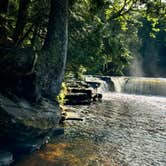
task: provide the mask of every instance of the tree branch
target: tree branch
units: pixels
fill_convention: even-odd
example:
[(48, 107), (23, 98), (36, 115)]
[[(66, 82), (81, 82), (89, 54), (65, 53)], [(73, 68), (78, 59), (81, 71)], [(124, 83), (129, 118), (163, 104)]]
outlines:
[[(138, 1), (136, 0), (131, 2), (133, 3), (127, 8), (129, 9), (125, 10), (126, 5), (128, 4), (127, 1), (128, 0), (125, 0), (124, 3), (123, 7), (117, 12), (115, 14), (114, 13), (112, 17), (110, 17), (110, 21), (111, 20), (115, 19), (121, 16), (123, 16), (129, 12), (133, 9), (133, 5)], [(130, 3), (130, 2), (129, 1), (129, 3)]]
[(34, 26), (34, 24), (32, 24), (22, 38), (19, 39), (15, 45), (16, 45), (16, 47), (20, 46), (23, 42), (28, 36), (31, 31), (32, 33), (32, 30)]

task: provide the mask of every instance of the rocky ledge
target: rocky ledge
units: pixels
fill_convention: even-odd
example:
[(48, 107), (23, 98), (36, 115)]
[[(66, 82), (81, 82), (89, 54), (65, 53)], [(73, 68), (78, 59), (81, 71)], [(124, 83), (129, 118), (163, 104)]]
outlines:
[(0, 151), (0, 166), (10, 165), (13, 161), (13, 154), (9, 152), (5, 151)]
[(63, 133), (63, 128), (59, 128), (59, 123), (61, 115), (60, 111), (59, 106), (46, 99), (41, 99), (40, 103), (33, 105), (24, 100), (20, 100), (14, 101), (0, 94), (0, 150), (1, 148), (0, 157), (0, 165), (9, 165), (13, 160), (14, 155), (14, 159), (21, 155), (31, 152), (39, 148), (43, 145), (49, 141), (50, 137), (52, 137)]
[(82, 105), (93, 103), (91, 102), (100, 101), (102, 98), (102, 94), (97, 92), (97, 89), (100, 85), (100, 83), (96, 82), (77, 81), (73, 83), (71, 82), (68, 83), (68, 93), (65, 98), (66, 100), (65, 104), (68, 105), (77, 105), (84, 104)]

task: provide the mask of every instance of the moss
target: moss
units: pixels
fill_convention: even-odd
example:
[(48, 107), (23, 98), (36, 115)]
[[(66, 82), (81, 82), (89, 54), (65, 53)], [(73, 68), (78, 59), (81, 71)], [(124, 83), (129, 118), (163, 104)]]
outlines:
[(68, 93), (66, 83), (64, 82), (63, 81), (60, 92), (56, 99), (60, 105), (64, 105), (65, 101), (66, 103), (65, 97), (67, 94)]

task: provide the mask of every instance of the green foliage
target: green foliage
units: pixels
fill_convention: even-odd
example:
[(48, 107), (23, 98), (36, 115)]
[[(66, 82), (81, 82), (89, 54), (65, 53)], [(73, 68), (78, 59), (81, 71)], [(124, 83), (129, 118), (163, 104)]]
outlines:
[[(126, 74), (126, 71), (132, 62), (133, 57), (140, 53), (141, 45), (141, 39), (139, 35), (140, 29), (145, 29), (147, 28), (144, 23), (144, 18), (149, 24), (149, 28), (148, 32), (145, 37), (149, 37), (154, 38), (160, 32), (159, 21), (162, 15), (163, 18), (165, 7), (165, 3), (160, 3), (159, 0), (154, 1), (149, 0), (145, 1), (133, 0), (115, 0), (111, 1), (103, 0), (96, 1), (96, 3), (92, 0), (86, 0), (82, 1), (76, 1), (70, 11), (69, 39), (69, 47), (68, 54), (67, 71), (73, 71), (79, 75), (79, 69), (82, 65), (86, 70), (85, 74), (93, 74), (116, 75), (122, 75)], [(99, 4), (103, 4), (99, 8)], [(157, 14), (158, 9), (159, 13)]]
[[(71, 25), (69, 25), (69, 47), (68, 56), (67, 71), (72, 70), (78, 72), (79, 76), (79, 71), (80, 65), (86, 69), (86, 73), (91, 74), (104, 74), (119, 75), (123, 73), (124, 68), (128, 65), (131, 58), (130, 55), (130, 51), (127, 44), (125, 44), (127, 35), (128, 26), (130, 26), (126, 19), (130, 19), (129, 15), (122, 17), (120, 12), (119, 16), (118, 13), (118, 9), (124, 7), (122, 3), (120, 7), (118, 2), (114, 2), (114, 4), (110, 4), (106, 1), (102, 1), (103, 6), (97, 10), (93, 10), (93, 15), (91, 15), (92, 6), (91, 1), (85, 1), (84, 3), (78, 1), (72, 9), (71, 8), (70, 17)], [(113, 64), (112, 69), (108, 69), (109, 63)], [(128, 3), (127, 1), (127, 5), (129, 5), (129, 9), (133, 4)], [(116, 12), (116, 20), (113, 19), (113, 14), (115, 18), (115, 12)], [(112, 11), (116, 9), (117, 11)], [(109, 19), (112, 18), (112, 20)]]
[(84, 66), (80, 65), (77, 72), (74, 73), (76, 79), (81, 80), (83, 80), (83, 75), (85, 74), (86, 70), (86, 68)]
[[(147, 42), (153, 38), (155, 41), (159, 40), (164, 43), (166, 39), (161, 37), (161, 33), (165, 37), (166, 4), (164, 1), (158, 0), (154, 1), (150, 0), (86, 0), (71, 0), (69, 3), (69, 37), (68, 56), (66, 73), (72, 72), (77, 77), (81, 79), (82, 75), (85, 74), (124, 75), (134, 56), (139, 53), (142, 53), (144, 42)], [(36, 50), (40, 50), (42, 48), (47, 32), (48, 17), (50, 6), (50, 0), (31, 0), (28, 9), (28, 18), (23, 31), (23, 36), (19, 42), (19, 47), (32, 47)], [(14, 45), (12, 37), (16, 24), (19, 7), (19, 0), (10, 0), (9, 8), (7, 13), (0, 13), (0, 45), (9, 43)]]
[(65, 101), (66, 101), (65, 98), (65, 97), (67, 94), (68, 93), (66, 84), (64, 83), (66, 82), (63, 82), (61, 88), (59, 95), (56, 97), (56, 99), (60, 105), (64, 105)]
[(165, 18), (159, 18), (158, 20), (158, 24), (156, 28), (160, 30), (155, 32), (152, 30), (152, 26), (150, 21), (143, 18), (142, 22), (143, 24), (143, 25), (139, 30), (139, 31), (138, 35), (142, 43), (141, 43), (140, 47), (140, 51), (144, 67), (145, 72), (147, 76), (151, 76), (158, 75), (165, 76), (166, 64), (165, 53), (164, 53), (166, 50), (166, 31), (165, 33), (166, 23)]

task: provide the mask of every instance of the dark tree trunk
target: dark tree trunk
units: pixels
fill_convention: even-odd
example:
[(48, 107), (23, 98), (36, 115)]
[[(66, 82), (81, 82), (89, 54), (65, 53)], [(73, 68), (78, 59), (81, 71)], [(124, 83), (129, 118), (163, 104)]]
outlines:
[(19, 49), (13, 48), (0, 48), (0, 76), (0, 92), (8, 96), (11, 93), (21, 98), (22, 98), (26, 99), (31, 102), (35, 102), (40, 98), (40, 94), (38, 90), (38, 87), (36, 83), (36, 78), (35, 67), (37, 59), (37, 53), (36, 53), (30, 48)]
[[(51, 99), (55, 99), (59, 92), (63, 78), (66, 60), (67, 52), (67, 48), (68, 34), (67, 30), (68, 22), (68, 0), (51, 0), (51, 9), (49, 18), (48, 29), (48, 33), (47, 33), (44, 45), (41, 51), (37, 52), (29, 48), (24, 49), (12, 48), (8, 49), (4, 48), (0, 48), (0, 68), (1, 66), (0, 74), (1, 78), (0, 85), (0, 92), (4, 91), (5, 89), (9, 89), (13, 93), (20, 97), (27, 98), (25, 99), (36, 101), (39, 99), (40, 95), (45, 95), (43, 96), (48, 97)], [(24, 26), (21, 20), (17, 22), (16, 30), (16, 37), (19, 37)], [(18, 23), (22, 28), (17, 29)], [(22, 16), (17, 19), (19, 20)], [(17, 38), (14, 39), (18, 41)]]
[(0, 13), (7, 13), (8, 9), (9, 0), (0, 0)]
[(14, 77), (18, 75), (28, 75), (33, 72), (34, 72), (34, 69), (32, 69), (35, 64), (33, 66), (34, 61), (37, 61), (34, 59), (37, 59), (37, 55), (35, 55), (36, 53), (30, 48), (17, 49), (15, 48), (0, 48), (0, 69), (0, 74), (1, 76), (5, 76), (10, 78), (11, 76)]
[(38, 66), (38, 71), (39, 81), (41, 80), (42, 84), (41, 82), (42, 91), (44, 95), (53, 99), (57, 96), (60, 90), (61, 85), (63, 78), (65, 67), (67, 52), (68, 32), (68, 0), (51, 0), (51, 9), (49, 18), (48, 31), (42, 51), (41, 50), (40, 61), (41, 62)]
[(12, 37), (15, 44), (16, 46), (17, 44), (17, 43), (22, 36), (23, 36), (24, 28), (26, 24), (28, 16), (28, 8), (30, 1), (31, 0), (20, 0), (19, 4), (19, 8), (17, 20), (15, 29), (14, 30), (13, 37)]
[(7, 38), (7, 31), (6, 26), (7, 28), (6, 24), (7, 26), (7, 20), (6, 18), (8, 10), (9, 4), (9, 0), (0, 0), (0, 14), (2, 13), (6, 16), (5, 17), (0, 15), (1, 25), (0, 26), (0, 46), (5, 46), (9, 44), (9, 42)]

